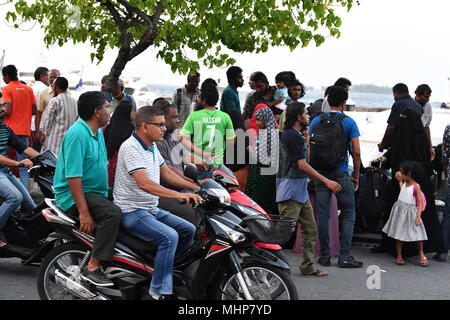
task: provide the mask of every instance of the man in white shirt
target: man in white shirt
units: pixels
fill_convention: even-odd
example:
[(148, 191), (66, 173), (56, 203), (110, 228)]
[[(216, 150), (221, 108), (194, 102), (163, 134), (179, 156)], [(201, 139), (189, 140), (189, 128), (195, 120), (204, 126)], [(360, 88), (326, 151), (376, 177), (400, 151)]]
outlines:
[[(45, 67), (39, 67), (35, 70), (34, 75), (35, 81), (32, 87), (36, 100), (37, 101), (41, 92), (47, 89), (47, 88), (49, 84), (49, 76), (48, 74), (49, 70)], [(39, 139), (40, 133), (39, 127), (39, 123), (36, 123), (35, 118), (33, 114), (32, 119), (31, 130), (34, 131), (33, 136), (33, 138), (38, 139)]]
[(55, 96), (53, 89), (53, 84), (56, 78), (60, 77), (60, 73), (58, 69), (53, 69), (49, 71), (48, 76), (49, 86), (45, 89), (40, 92), (37, 101), (37, 111), (35, 119), (35, 129), (41, 131), (43, 122), (47, 114), (47, 108), (51, 99)]
[(175, 254), (185, 255), (193, 242), (196, 228), (191, 223), (162, 209), (158, 208), (158, 201), (159, 197), (178, 199), (185, 199), (188, 203), (192, 198), (195, 203), (202, 202), (201, 196), (191, 193), (182, 193), (168, 189), (160, 185), (160, 177), (173, 186), (191, 190), (198, 189), (197, 185), (182, 178), (169, 169), (161, 155), (155, 142), (162, 141), (166, 128), (164, 113), (161, 109), (148, 106), (144, 106), (137, 111), (135, 121), (137, 130), (120, 146), (114, 185), (114, 204), (120, 207), (122, 211), (122, 227), (140, 239), (158, 244), (158, 249), (155, 259), (154, 270), (149, 293), (154, 300), (173, 299), (173, 284), (172, 279)]

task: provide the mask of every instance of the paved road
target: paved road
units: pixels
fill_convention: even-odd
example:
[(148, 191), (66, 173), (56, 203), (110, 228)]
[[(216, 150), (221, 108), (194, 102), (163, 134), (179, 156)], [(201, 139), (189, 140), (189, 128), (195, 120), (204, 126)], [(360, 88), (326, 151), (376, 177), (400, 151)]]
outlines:
[[(415, 257), (406, 260), (407, 264), (403, 267), (395, 265), (393, 257), (386, 254), (372, 254), (367, 246), (355, 244), (352, 250), (353, 255), (364, 262), (364, 267), (360, 269), (342, 269), (337, 267), (337, 258), (332, 259), (331, 267), (319, 267), (323, 270), (328, 272), (328, 276), (320, 278), (307, 278), (300, 275), (298, 268), (302, 258), (290, 250), (284, 250), (291, 264), (292, 276), (297, 287), (300, 300), (352, 300), (356, 299), (371, 300), (450, 300), (450, 262), (443, 263), (432, 260), (427, 268), (421, 267)], [(8, 259), (0, 259), (0, 300), (39, 300), (36, 285), (38, 266), (23, 266), (18, 258), (10, 258)], [(381, 276), (379, 282), (374, 278), (377, 273)], [(367, 282), (375, 289), (370, 290), (367, 286)], [(375, 272), (380, 269), (387, 272)], [(379, 285), (379, 289), (375, 288)]]
[[(353, 243), (352, 253), (357, 259), (364, 262), (363, 268), (357, 269), (342, 269), (337, 267), (337, 258), (332, 259), (331, 267), (323, 267), (319, 265), (320, 269), (328, 272), (328, 276), (320, 278), (302, 277), (298, 268), (302, 258), (291, 250), (284, 250), (290, 262), (292, 276), (297, 287), (300, 300), (351, 300), (355, 299), (368, 300), (450, 300), (450, 260), (444, 263), (431, 260), (431, 254), (427, 255), (430, 261), (430, 265), (426, 268), (419, 266), (418, 257), (406, 258), (406, 265), (402, 267), (395, 265), (393, 257), (387, 254), (374, 254), (369, 251), (370, 243)], [(38, 271), (38, 266), (25, 266), (20, 263), (19, 258), (0, 259), (0, 300), (39, 300), (36, 285), (36, 279)], [(32, 194), (38, 203), (42, 196), (37, 192)]]

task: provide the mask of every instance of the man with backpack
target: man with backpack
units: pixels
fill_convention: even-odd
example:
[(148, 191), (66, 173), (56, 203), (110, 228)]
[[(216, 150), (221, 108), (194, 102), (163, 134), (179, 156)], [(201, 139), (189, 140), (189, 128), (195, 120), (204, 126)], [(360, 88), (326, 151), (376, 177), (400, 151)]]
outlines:
[[(310, 125), (310, 165), (322, 175), (329, 179), (337, 182), (342, 186), (342, 191), (336, 194), (338, 206), (341, 211), (342, 224), (341, 229), (340, 254), (338, 266), (342, 268), (357, 268), (362, 267), (363, 263), (354, 259), (350, 254), (351, 245), (355, 220), (355, 204), (354, 193), (358, 188), (359, 183), (360, 157), (359, 132), (356, 122), (351, 118), (342, 113), (349, 95), (343, 87), (332, 86), (329, 91), (328, 100), (330, 107), (330, 111), (314, 118)], [(324, 266), (330, 266), (329, 231), (331, 191), (321, 182), (315, 180), (316, 202), (318, 210), (318, 226), (321, 258), (317, 262)], [(351, 176), (349, 175), (348, 160), (348, 151), (350, 144), (352, 148), (352, 155), (354, 168)]]
[(280, 150), (280, 166), (277, 175), (277, 191), (276, 198), (280, 215), (291, 217), (297, 220), (300, 225), (301, 231), (302, 253), (302, 263), (300, 267), (301, 274), (307, 276), (325, 276), (327, 273), (314, 268), (314, 248), (316, 243), (317, 229), (313, 211), (310, 201), (307, 187), (309, 178), (320, 181), (333, 192), (337, 193), (341, 191), (341, 186), (336, 182), (326, 178), (314, 170), (308, 163), (307, 142), (301, 131), (309, 122), (309, 116), (304, 104), (300, 102), (294, 102), (289, 104), (286, 110), (286, 116), (285, 129), (281, 137)]

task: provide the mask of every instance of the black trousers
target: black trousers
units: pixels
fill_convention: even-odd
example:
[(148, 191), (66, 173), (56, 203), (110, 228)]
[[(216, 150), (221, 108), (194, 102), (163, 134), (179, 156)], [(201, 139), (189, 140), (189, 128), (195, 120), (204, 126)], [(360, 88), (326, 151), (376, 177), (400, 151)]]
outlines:
[[(112, 201), (105, 198), (100, 194), (93, 192), (88, 192), (84, 194), (91, 215), (94, 221), (95, 227), (95, 243), (91, 255), (93, 257), (103, 261), (112, 261), (114, 249), (119, 229), (122, 213), (119, 207), (115, 205)], [(74, 205), (66, 211), (68, 215), (79, 220), (79, 214), (76, 205)]]

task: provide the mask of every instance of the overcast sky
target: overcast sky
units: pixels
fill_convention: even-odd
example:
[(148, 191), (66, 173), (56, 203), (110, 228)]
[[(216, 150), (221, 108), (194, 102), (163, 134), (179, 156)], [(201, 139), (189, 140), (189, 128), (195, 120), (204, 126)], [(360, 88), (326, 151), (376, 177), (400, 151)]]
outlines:
[[(354, 84), (371, 84), (392, 86), (399, 82), (407, 83), (412, 93), (416, 86), (422, 83), (428, 83), (433, 91), (432, 100), (441, 101), (446, 94), (448, 100), (447, 80), (450, 76), (450, 18), (450, 0), (360, 0), (360, 5), (355, 4), (349, 13), (344, 12), (340, 15), (343, 21), (340, 39), (329, 38), (319, 47), (312, 45), (306, 48), (299, 48), (292, 52), (287, 48), (275, 48), (264, 54), (232, 55), (244, 70), (244, 76), (247, 80), (250, 73), (257, 70), (265, 72), (270, 82), (274, 84), (274, 77), (278, 71), (292, 70), (305, 85), (318, 88), (332, 84), (340, 76), (348, 77)], [(103, 74), (108, 73), (117, 52), (110, 50), (105, 56), (105, 60), (97, 66), (89, 61), (91, 51), (87, 46), (67, 44), (63, 48), (55, 47), (46, 50), (42, 40), (43, 34), (38, 26), (27, 32), (13, 29), (3, 22), (5, 13), (10, 6), (0, 6), (0, 30), (1, 40), (0, 49), (6, 49), (5, 64), (14, 64), (22, 71), (33, 71), (40, 63), (41, 52), (47, 59), (49, 68), (57, 68), (61, 70), (78, 69), (84, 66), (85, 74), (84, 79), (99, 80)], [(171, 84), (183, 84), (186, 77), (171, 73), (170, 67), (156, 60), (156, 50), (149, 49), (128, 64), (124, 72), (128, 76), (139, 76), (150, 83)], [(220, 75), (224, 80), (226, 68), (210, 70), (203, 67), (200, 71), (203, 79)]]

